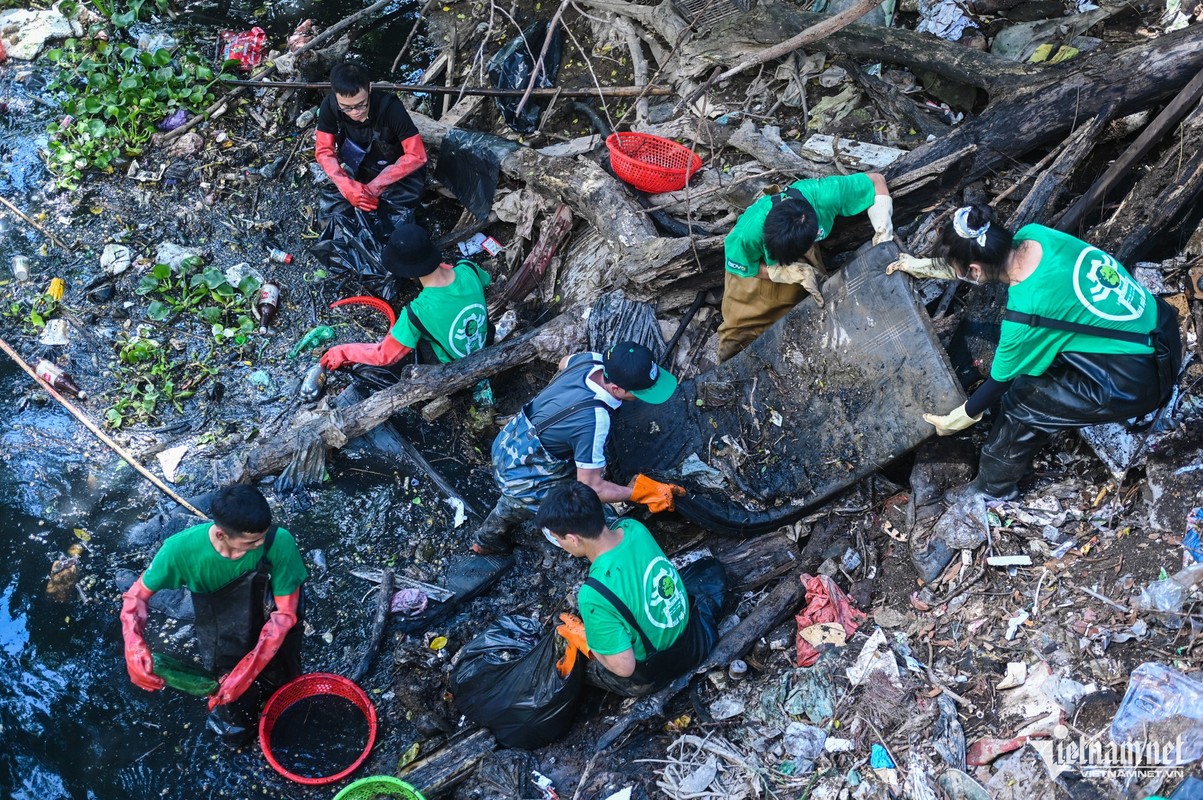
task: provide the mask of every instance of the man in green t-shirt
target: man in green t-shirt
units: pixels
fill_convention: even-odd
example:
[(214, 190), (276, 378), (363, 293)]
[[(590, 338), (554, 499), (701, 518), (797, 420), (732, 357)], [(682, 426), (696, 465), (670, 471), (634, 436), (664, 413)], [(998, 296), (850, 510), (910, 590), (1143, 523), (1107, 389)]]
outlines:
[(398, 279), (418, 279), (423, 289), (380, 342), (344, 344), (331, 347), (321, 358), (322, 365), (331, 371), (352, 363), (387, 366), (398, 362), (416, 348), (420, 339), (429, 341), (439, 362), (447, 363), (482, 349), (486, 343), (488, 324), (484, 290), (491, 282), (489, 274), (469, 260), (461, 260), (453, 267), (445, 263), (422, 227), (410, 224), (398, 226), (391, 235), (382, 255), (383, 266)]
[(722, 308), (723, 322), (719, 329), (719, 360), (725, 361), (743, 349), (773, 323), (782, 317), (809, 292), (821, 306), (824, 302), (818, 285), (825, 272), (817, 244), (830, 234), (835, 218), (867, 212), (874, 231), (874, 245), (893, 238), (892, 203), (884, 177), (875, 172), (797, 181), (781, 193), (759, 198), (742, 214), (724, 241), (726, 272)]
[[(272, 524), (271, 510), (262, 494), (254, 487), (237, 484), (218, 489), (211, 501), (212, 522), (196, 525), (167, 538), (147, 569), (124, 594), (121, 615), (127, 669), (134, 684), (151, 692), (164, 687), (164, 680), (154, 673), (153, 659), (143, 635), (150, 599), (157, 591), (185, 587), (190, 591), (195, 613), (196, 648), (205, 669), (221, 679), (217, 690), (209, 699), (209, 727), (234, 747), (250, 738), (263, 699), (271, 691), (300, 674), (300, 645), (301, 587), (308, 574), (292, 534)], [(276, 609), (264, 620), (263, 601), (269, 585)]]
[(535, 522), (569, 554), (590, 560), (589, 578), (577, 594), (584, 640), (571, 639), (592, 658), (586, 676), (592, 684), (624, 696), (639, 696), (653, 691), (697, 666), (709, 652), (718, 637), (715, 622), (721, 601), (721, 576), (717, 587), (719, 597), (707, 596), (702, 602), (691, 603), (684, 579), (643, 524), (633, 519), (619, 519), (612, 528), (607, 527), (600, 499), (592, 488), (578, 481), (568, 481), (553, 488), (538, 511)]

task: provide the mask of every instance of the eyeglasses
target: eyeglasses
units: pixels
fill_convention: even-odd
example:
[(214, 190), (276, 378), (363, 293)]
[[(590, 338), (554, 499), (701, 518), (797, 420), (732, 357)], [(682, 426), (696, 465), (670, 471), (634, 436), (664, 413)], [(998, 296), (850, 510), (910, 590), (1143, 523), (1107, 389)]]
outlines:
[(370, 98), (354, 105), (344, 105), (338, 102), (338, 106), (341, 111), (345, 113), (354, 113), (367, 110), (370, 103)]

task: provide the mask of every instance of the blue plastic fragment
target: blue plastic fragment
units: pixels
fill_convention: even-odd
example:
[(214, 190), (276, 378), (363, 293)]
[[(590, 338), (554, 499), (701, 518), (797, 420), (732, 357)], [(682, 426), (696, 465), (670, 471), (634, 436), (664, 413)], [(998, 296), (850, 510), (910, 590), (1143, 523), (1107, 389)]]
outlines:
[(888, 769), (897, 768), (894, 762), (883, 745), (874, 743), (871, 748), (870, 764), (873, 769)]

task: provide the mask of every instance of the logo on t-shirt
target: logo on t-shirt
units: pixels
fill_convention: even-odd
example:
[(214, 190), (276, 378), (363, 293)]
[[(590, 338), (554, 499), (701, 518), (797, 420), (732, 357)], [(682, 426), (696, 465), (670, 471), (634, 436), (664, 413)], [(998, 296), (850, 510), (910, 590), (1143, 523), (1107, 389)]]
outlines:
[(663, 556), (659, 556), (650, 562), (644, 573), (645, 614), (652, 623), (662, 629), (673, 629), (685, 620), (687, 612), (687, 601), (684, 593), (679, 590), (678, 583), (679, 578), (670, 561)]
[(1139, 318), (1144, 312), (1146, 304), (1146, 294), (1137, 283), (1128, 276), (1114, 257), (1094, 247), (1086, 247), (1080, 253), (1074, 271), (1074, 290), (1080, 302), (1096, 316), (1111, 321), (1127, 321)]
[(453, 355), (457, 358), (461, 358), (484, 347), (487, 334), (487, 313), (484, 305), (474, 304), (464, 308), (450, 326), (448, 344)]

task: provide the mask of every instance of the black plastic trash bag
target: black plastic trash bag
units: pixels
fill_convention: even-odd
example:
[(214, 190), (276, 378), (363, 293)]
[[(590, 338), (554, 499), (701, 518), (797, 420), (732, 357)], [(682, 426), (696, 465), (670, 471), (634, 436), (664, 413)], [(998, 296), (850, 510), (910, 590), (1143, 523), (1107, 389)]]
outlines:
[[(352, 206), (331, 183), (320, 191), (318, 219), (328, 221), (321, 235), (310, 251), (334, 277), (355, 277), (366, 291), (385, 300), (393, 300), (397, 293), (396, 279), (383, 268), (381, 257), (384, 246), (393, 230), (399, 225), (414, 222), (413, 210), (404, 203), (421, 197), (407, 185), (397, 185), (381, 196), (378, 208), (370, 213)], [(385, 197), (394, 196), (395, 202), (388, 202)]]
[(491, 209), (500, 171), (500, 164), (504, 157), (519, 147), (517, 143), (491, 134), (453, 129), (443, 138), (434, 177), (451, 191), (460, 203), (479, 219), (486, 219)]
[[(536, 61), (543, 50), (547, 36), (549, 24), (547, 20), (539, 20), (527, 27), (520, 36), (507, 43), (488, 63), (487, 70), (489, 78), (495, 87), (501, 89), (524, 90), (530, 82)], [(495, 102), (507, 125), (521, 133), (533, 133), (537, 128), (544, 106), (529, 98), (520, 115), (515, 114), (521, 97), (498, 97)], [(558, 25), (551, 36), (551, 40), (543, 60), (543, 67), (535, 83), (536, 88), (550, 88), (554, 86), (561, 66), (563, 35)]]
[(557, 670), (557, 634), (544, 628), (535, 618), (507, 614), (499, 618), (458, 653), (458, 663), (451, 677), (451, 689), (461, 712), (471, 720), (490, 729), (499, 743), (507, 747), (534, 749), (559, 739), (575, 721), (575, 707), (582, 685), (585, 659), (580, 656), (568, 678), (561, 678)]

